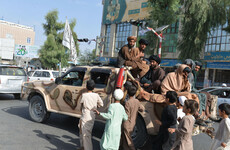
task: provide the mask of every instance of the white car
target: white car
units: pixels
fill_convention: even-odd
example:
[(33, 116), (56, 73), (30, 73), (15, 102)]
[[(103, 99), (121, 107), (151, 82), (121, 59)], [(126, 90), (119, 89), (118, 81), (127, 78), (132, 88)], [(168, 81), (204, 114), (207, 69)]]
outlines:
[(16, 99), (18, 99), (20, 98), (21, 88), (22, 83), (27, 81), (27, 77), (26, 73), (23, 68), (15, 66), (9, 65), (0, 65), (0, 93), (6, 93), (13, 94)]
[[(39, 80), (46, 81), (54, 81), (55, 79), (55, 78), (59, 77), (59, 71), (49, 70), (35, 70), (32, 74), (32, 75), (28, 77), (29, 81)], [(64, 73), (65, 72), (62, 72), (62, 76)]]

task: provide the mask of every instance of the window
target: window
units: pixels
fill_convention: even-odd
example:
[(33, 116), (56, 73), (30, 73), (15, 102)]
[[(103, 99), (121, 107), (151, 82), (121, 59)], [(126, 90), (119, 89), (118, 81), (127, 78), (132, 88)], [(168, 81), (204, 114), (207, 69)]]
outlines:
[(103, 54), (104, 52), (104, 54), (108, 54), (109, 50), (110, 42), (110, 35), (111, 29), (111, 25), (107, 25), (106, 28), (105, 41), (105, 46)]
[(33, 76), (36, 77), (42, 77), (42, 71), (36, 71)]
[(210, 34), (208, 34), (208, 36), (205, 47), (205, 52), (209, 52), (224, 51), (230, 51), (230, 46), (229, 48), (230, 40), (230, 34), (226, 34), (228, 33), (224, 30), (222, 30), (227, 24), (228, 23), (224, 24), (226, 25), (220, 26), (211, 30)]
[(31, 42), (31, 38), (27, 37), (27, 43), (30, 44)]
[(73, 72), (70, 72), (63, 77), (62, 82), (62, 84), (66, 85), (77, 86), (82, 86), (85, 73), (86, 72), (75, 71), (71, 71)]
[(94, 80), (95, 84), (95, 88), (105, 88), (107, 85), (108, 80), (111, 73), (111, 70), (109, 69), (105, 69), (93, 68), (90, 73), (91, 75), (91, 79)]
[(46, 71), (43, 71), (42, 76), (43, 77), (50, 77), (50, 73)]
[(177, 22), (173, 24), (169, 27), (167, 28), (169, 29), (165, 30), (163, 35), (165, 40), (163, 40), (162, 45), (162, 51), (166, 52), (175, 53), (176, 51), (176, 47), (177, 43), (178, 35), (179, 22), (177, 20)]
[(1, 67), (0, 70), (0, 75), (4, 75), (15, 76), (26, 76), (26, 75), (25, 71), (21, 68), (7, 67)]
[(117, 24), (116, 33), (115, 49), (115, 52), (118, 52), (122, 46), (124, 46), (127, 42), (128, 35), (129, 36), (133, 35), (132, 34), (132, 25), (129, 23), (120, 23), (122, 24)]

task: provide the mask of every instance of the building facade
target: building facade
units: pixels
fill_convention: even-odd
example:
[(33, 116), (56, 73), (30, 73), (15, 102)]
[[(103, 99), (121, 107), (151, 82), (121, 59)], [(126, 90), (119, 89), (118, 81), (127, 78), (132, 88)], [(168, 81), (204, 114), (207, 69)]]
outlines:
[(0, 38), (7, 38), (14, 39), (15, 43), (15, 44), (22, 45), (34, 45), (35, 36), (35, 32), (33, 28), (31, 27), (26, 26), (9, 22), (2, 20), (0, 20)]
[[(16, 61), (18, 65), (21, 65), (20, 61), (22, 61), (24, 64), (24, 60), (21, 58), (29, 53), (31, 53), (29, 49), (32, 49), (33, 46), (33, 51), (36, 51), (38, 48), (35, 46), (34, 45), (35, 37), (35, 32), (33, 28), (31, 27), (18, 24), (2, 20), (0, 20), (0, 56), (2, 60), (1, 64), (2, 63), (11, 63), (12, 59)], [(31, 58), (27, 58), (26, 63), (29, 59)]]
[[(100, 40), (99, 45), (101, 46), (97, 46), (97, 55), (101, 57), (112, 58), (117, 57), (117, 54), (121, 47), (127, 43), (127, 37), (132, 35), (133, 36), (137, 36), (139, 37), (143, 35), (140, 27), (134, 26), (127, 22), (131, 19), (138, 20), (142, 20), (147, 19), (149, 15), (148, 0), (102, 0), (103, 8), (102, 24), (101, 29), (101, 35), (97, 38)], [(227, 22), (226, 24), (215, 29), (208, 35), (208, 39), (204, 48), (203, 47), (204, 52), (201, 57), (204, 59), (204, 68), (201, 72), (198, 77), (199, 87), (217, 85), (221, 84), (222, 82), (229, 83), (230, 87), (230, 79), (227, 79), (228, 75), (230, 75), (230, 34), (221, 29), (226, 26), (227, 26)], [(182, 63), (178, 59), (179, 53), (176, 47), (177, 45), (178, 33), (180, 26), (179, 22), (170, 25), (164, 32), (164, 39), (162, 45), (162, 51), (163, 53), (161, 66), (168, 70), (178, 63)]]

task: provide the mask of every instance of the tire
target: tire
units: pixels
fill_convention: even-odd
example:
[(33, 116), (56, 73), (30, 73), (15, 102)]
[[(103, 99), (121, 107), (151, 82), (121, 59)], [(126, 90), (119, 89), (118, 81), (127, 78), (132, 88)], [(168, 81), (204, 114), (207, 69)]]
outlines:
[(21, 99), (20, 94), (21, 93), (16, 93), (18, 94), (12, 94), (14, 95), (14, 99)]
[(47, 111), (43, 98), (40, 96), (36, 95), (34, 96), (30, 99), (29, 106), (29, 112), (30, 116), (33, 121), (41, 123), (46, 121), (49, 117), (50, 116), (50, 112), (47, 112)]
[(147, 132), (146, 127), (144, 120), (141, 115), (138, 114), (136, 121), (136, 124), (133, 131), (132, 136), (131, 134), (132, 138), (133, 142), (134, 142), (135, 148), (139, 148), (143, 147), (146, 142), (148, 138), (149, 137)]

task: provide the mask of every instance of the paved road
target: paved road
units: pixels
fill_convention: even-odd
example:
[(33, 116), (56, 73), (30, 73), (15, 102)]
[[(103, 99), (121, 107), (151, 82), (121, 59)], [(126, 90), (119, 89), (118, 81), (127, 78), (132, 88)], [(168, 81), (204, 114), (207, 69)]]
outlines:
[[(62, 115), (56, 114), (52, 114), (49, 120), (44, 124), (38, 123), (31, 121), (28, 111), (28, 105), (27, 101), (14, 100), (12, 95), (0, 95), (0, 143), (0, 150), (63, 150), (76, 150), (79, 146), (79, 141), (78, 130), (77, 126), (79, 119)], [(206, 134), (201, 134), (193, 137), (194, 143), (194, 150), (208, 150), (211, 142), (211, 140)], [(99, 142), (104, 130), (104, 124), (96, 121), (93, 131), (93, 140), (94, 150), (99, 150)], [(151, 149), (152, 140), (150, 139), (143, 150), (147, 150)]]

